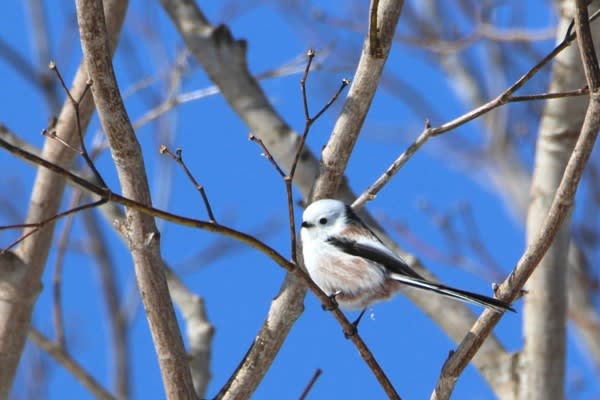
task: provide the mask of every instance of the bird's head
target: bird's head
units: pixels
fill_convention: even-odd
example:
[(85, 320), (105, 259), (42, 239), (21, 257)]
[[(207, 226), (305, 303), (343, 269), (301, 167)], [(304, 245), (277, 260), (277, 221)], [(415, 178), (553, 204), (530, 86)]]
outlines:
[(328, 238), (337, 234), (343, 230), (346, 224), (346, 215), (347, 207), (342, 201), (331, 199), (323, 199), (314, 202), (307, 207), (303, 214), (302, 220), (301, 231), (302, 240), (315, 239), (325, 240)]

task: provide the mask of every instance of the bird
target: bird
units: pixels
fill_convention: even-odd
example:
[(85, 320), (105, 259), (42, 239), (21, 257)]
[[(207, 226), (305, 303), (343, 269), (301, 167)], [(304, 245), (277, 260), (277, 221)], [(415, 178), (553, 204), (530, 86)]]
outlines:
[(367, 308), (376, 303), (389, 299), (399, 292), (403, 286), (424, 290), (456, 300), (474, 304), (488, 308), (497, 312), (515, 311), (510, 304), (498, 299), (429, 281), (416, 272), (400, 257), (390, 250), (358, 216), (349, 205), (334, 199), (321, 199), (310, 204), (303, 213), (300, 232), (304, 264), (311, 279), (335, 304), (346, 310), (363, 310), (353, 324), (356, 329)]

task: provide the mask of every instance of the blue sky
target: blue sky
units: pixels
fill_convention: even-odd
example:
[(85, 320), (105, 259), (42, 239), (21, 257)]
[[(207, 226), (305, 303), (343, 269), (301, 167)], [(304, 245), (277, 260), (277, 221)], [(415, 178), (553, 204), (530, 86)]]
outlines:
[[(180, 106), (162, 121), (173, 131), (172, 146), (183, 148), (185, 161), (206, 189), (217, 218), (244, 232), (258, 232), (265, 226), (271, 227), (264, 240), (284, 255), (290, 254), (284, 184), (257, 146), (247, 140), (248, 130), (219, 95)], [(516, 220), (497, 193), (484, 184), (485, 172), (472, 177), (442, 157), (448, 138), (433, 140), (406, 165), (368, 208), (384, 222), (392, 237), (419, 257), (445, 283), (483, 293), (490, 293), (490, 281), (436, 260), (431, 255), (418, 253), (403, 236), (394, 232), (389, 221), (399, 222), (432, 248), (448, 253), (448, 243), (422, 207), (424, 201), (440, 212), (454, 211), (461, 203), (469, 203), (484, 243), (505, 274), (512, 269), (524, 248), (523, 222)], [(251, 344), (284, 277), (284, 271), (259, 252), (236, 244), (232, 252), (204, 266), (181, 264), (221, 239), (213, 234), (161, 223), (162, 256), (177, 268), (189, 289), (205, 298), (210, 320), (216, 329), (211, 366), (213, 378), (207, 395), (213, 396), (227, 380)], [(311, 109), (316, 111), (345, 78), (352, 78), (352, 68), (360, 53), (361, 35), (323, 24), (307, 23), (307, 13), (293, 13), (273, 1), (254, 2), (235, 13), (234, 2), (200, 5), (212, 23), (227, 22), (236, 37), (248, 39), (249, 68), (255, 73), (273, 69), (314, 47), (319, 53), (332, 46), (336, 50), (323, 61), (324, 71), (310, 75), (308, 87)], [(291, 399), (299, 396), (317, 367), (324, 370), (309, 398), (381, 398), (385, 395), (351, 343), (345, 340), (338, 324), (309, 293), (303, 313), (254, 397), (258, 399)], [(402, 296), (374, 307), (361, 324), (360, 333), (404, 399), (424, 399), (431, 393), (442, 365), (454, 345), (436, 325)], [(69, 351), (105, 386), (110, 387), (110, 355), (104, 308), (94, 261), (80, 250), (85, 243), (85, 228), (78, 218), (72, 236), (72, 250), (67, 255), (64, 269), (63, 300)], [(358, 193), (368, 187), (420, 132), (426, 115), (416, 115), (391, 88), (384, 88), (376, 96), (346, 173), (352, 188)], [(144, 78), (166, 72), (173, 64), (182, 42), (156, 2), (133, 1), (124, 32), (126, 42), (118, 50), (114, 65), (122, 91)], [(172, 162), (158, 156), (159, 124), (150, 124), (138, 130), (154, 199), (161, 198), (159, 206), (180, 214), (205, 218), (204, 208), (191, 184)], [(2, 82), (0, 122), (38, 148), (45, 140), (40, 134), (51, 114), (41, 95), (5, 62), (0, 60)], [(450, 85), (426, 56), (408, 46), (394, 46), (387, 68), (407, 81), (433, 105), (443, 122), (469, 110), (450, 94)], [(134, 399), (160, 399), (164, 397), (158, 366), (145, 318), (138, 303), (129, 335)], [(45, 4), (51, 30), (52, 56), (69, 83), (81, 56), (71, 1)], [(3, 214), (0, 223), (13, 223), (23, 218), (35, 169), (5, 152), (0, 152), (1, 186), (13, 188), (9, 201), (18, 211), (17, 217)], [(297, 131), (304, 126), (298, 74), (260, 83), (285, 120)], [(9, 1), (4, 7), (0, 36), (29, 60), (35, 60), (23, 4)], [(580, 377), (586, 384), (582, 393), (568, 392), (578, 399), (597, 398), (600, 386), (593, 381), (593, 367), (574, 334), (569, 335), (567, 389)], [(106, 221), (102, 227), (109, 241), (123, 299), (134, 298), (131, 258)], [(64, 369), (50, 361), (46, 398), (92, 398)], [(36, 306), (33, 324), (52, 338), (50, 286), (57, 251), (52, 251), (44, 276), (44, 289)], [(454, 399), (490, 399), (494, 397), (474, 368), (469, 367), (458, 381)], [(132, 121), (140, 117), (165, 94), (164, 79), (125, 100)], [(494, 331), (509, 351), (517, 351), (522, 345), (521, 314), (506, 315)], [(340, 101), (312, 127), (307, 144), (317, 155), (327, 139), (340, 108)], [(181, 91), (200, 89), (211, 85), (204, 73), (192, 62)], [(109, 153), (102, 154), (97, 166), (115, 191), (120, 191)], [(342, 16), (364, 11), (361, 5), (339, 13), (345, 2), (314, 2), (310, 5)], [(551, 13), (523, 16), (523, 24), (530, 27), (550, 27), (554, 22)], [(474, 121), (454, 134), (478, 144), (479, 123)], [(22, 394), (31, 363), (23, 362), (14, 389), (15, 395)], [(531, 62), (524, 61), (508, 75), (508, 80), (526, 71)], [(88, 131), (88, 144), (100, 127), (96, 117)], [(552, 48), (552, 40), (535, 45), (540, 54)], [(1, 243), (8, 243), (17, 233), (0, 232)], [(161, 45), (149, 44), (149, 33), (160, 35)], [(545, 87), (543, 79), (532, 82), (533, 92)], [(535, 131), (537, 121), (523, 121)], [(29, 346), (24, 360), (34, 354)], [(471, 57), (477, 57), (479, 48), (473, 48)], [(399, 31), (406, 33), (401, 17)], [(523, 159), (531, 163), (532, 153)]]

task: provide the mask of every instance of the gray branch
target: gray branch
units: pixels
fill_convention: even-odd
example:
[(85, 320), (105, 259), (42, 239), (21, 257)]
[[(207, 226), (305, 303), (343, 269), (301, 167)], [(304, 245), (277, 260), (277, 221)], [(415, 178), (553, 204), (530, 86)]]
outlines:
[[(54, 224), (49, 224), (23, 242), (15, 253), (24, 261), (23, 275), (18, 283), (18, 290), (12, 294), (18, 297), (2, 297), (2, 302), (6, 302), (5, 314), (8, 318), (0, 333), (0, 346), (7, 346), (0, 349), (0, 362), (2, 373), (0, 377), (0, 394), (9, 392), (24, 346), (35, 301), (41, 289), (41, 280), (51, 244), (54, 231)], [(60, 205), (65, 184), (63, 178), (44, 168), (39, 168), (34, 183), (26, 223), (35, 223), (56, 215)], [(105, 3), (110, 46), (112, 56), (120, 32), (128, 2), (119, 0), (107, 0)], [(75, 113), (71, 103), (67, 100), (61, 110), (56, 128), (61, 138), (70, 143), (77, 143), (77, 126)], [(45, 141), (42, 157), (51, 162), (67, 167), (71, 165), (75, 154), (63, 145), (52, 139)], [(80, 105), (82, 131), (85, 132), (93, 111), (93, 100), (88, 96)], [(74, 97), (78, 98), (86, 86), (87, 75), (81, 65), (78, 70), (71, 90)]]
[[(150, 206), (151, 202), (145, 168), (140, 146), (136, 138), (120, 94), (111, 62), (103, 10), (101, 0), (78, 0), (76, 4), (79, 29), (85, 63), (90, 78), (94, 81), (92, 92), (102, 126), (109, 140), (111, 150), (124, 196)], [(162, 259), (160, 253), (160, 238), (153, 217), (134, 209), (126, 208), (126, 224), (128, 243), (134, 264), (138, 287), (140, 291), (163, 378), (163, 384), (168, 399), (191, 399), (195, 397), (193, 384), (181, 335), (175, 315), (162, 265)]]

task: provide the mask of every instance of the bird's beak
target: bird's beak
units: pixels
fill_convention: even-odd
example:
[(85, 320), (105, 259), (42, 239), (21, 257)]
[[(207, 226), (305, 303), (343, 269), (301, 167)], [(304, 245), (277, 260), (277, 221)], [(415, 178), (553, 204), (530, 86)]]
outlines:
[(301, 225), (302, 228), (309, 228), (314, 226), (315, 225), (306, 221), (303, 221)]

